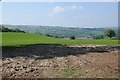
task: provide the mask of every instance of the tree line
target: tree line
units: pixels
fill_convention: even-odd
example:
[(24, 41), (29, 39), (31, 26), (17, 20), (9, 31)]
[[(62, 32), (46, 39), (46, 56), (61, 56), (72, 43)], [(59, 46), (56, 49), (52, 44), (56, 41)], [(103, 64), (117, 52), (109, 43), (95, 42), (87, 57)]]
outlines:
[(105, 35), (101, 35), (93, 36), (93, 39), (104, 39), (105, 36), (110, 38), (111, 39), (113, 37), (117, 37), (115, 31), (111, 29), (109, 29), (105, 31), (104, 34)]
[[(104, 34), (105, 35), (95, 35), (91, 37), (94, 39), (104, 39), (105, 37), (109, 37), (111, 40), (111, 38), (114, 39), (119, 39), (115, 31), (111, 29), (109, 29), (105, 31)], [(58, 36), (54, 36), (49, 34), (46, 34), (46, 36), (51, 37), (59, 38)], [(69, 36), (69, 39), (73, 40), (77, 38), (74, 36)], [(65, 38), (66, 37), (62, 37), (60, 38)]]
[[(105, 36), (110, 38), (111, 40), (112, 37), (116, 37), (117, 38), (115, 31), (111, 29), (109, 29), (105, 31), (104, 34), (105, 35), (97, 35), (93, 36), (93, 39), (104, 39)], [(17, 28), (15, 29), (10, 29), (6, 27), (2, 26), (0, 26), (0, 32), (20, 32), (24, 33), (26, 32)], [(46, 34), (46, 36), (51, 37), (60, 38), (57, 36), (53, 36), (49, 34)], [(71, 36), (68, 38), (74, 40), (75, 38), (75, 36)], [(64, 38), (63, 36), (62, 38)]]
[(17, 28), (15, 29), (10, 29), (6, 27), (2, 26), (0, 26), (0, 32), (20, 32), (24, 33), (26, 32)]

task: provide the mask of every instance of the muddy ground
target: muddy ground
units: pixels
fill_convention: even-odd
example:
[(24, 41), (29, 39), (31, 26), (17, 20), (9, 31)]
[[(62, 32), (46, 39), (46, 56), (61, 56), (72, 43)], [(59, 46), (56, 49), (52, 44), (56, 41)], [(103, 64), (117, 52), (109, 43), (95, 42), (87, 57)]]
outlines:
[(90, 45), (71, 46), (59, 45), (29, 45), (31, 46), (15, 47), (3, 47), (2, 63), (3, 63), (2, 77), (5, 78), (5, 77), (12, 78), (117, 78), (118, 76), (118, 46), (108, 46)]

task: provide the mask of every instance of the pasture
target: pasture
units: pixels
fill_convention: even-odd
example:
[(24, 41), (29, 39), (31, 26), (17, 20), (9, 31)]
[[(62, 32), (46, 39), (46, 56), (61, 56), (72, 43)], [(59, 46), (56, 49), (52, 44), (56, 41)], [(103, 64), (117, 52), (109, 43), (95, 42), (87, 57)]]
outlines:
[(3, 32), (1, 33), (2, 37), (2, 43), (0, 43), (0, 45), (5, 46), (19, 46), (23, 45), (36, 44), (56, 44), (71, 45), (79, 45), (83, 44), (82, 45), (86, 44), (105, 45), (116, 45), (118, 44), (118, 40), (104, 39), (95, 40), (93, 39), (82, 39), (70, 40), (57, 38), (49, 37), (42, 35), (35, 34), (25, 33), (8, 32)]

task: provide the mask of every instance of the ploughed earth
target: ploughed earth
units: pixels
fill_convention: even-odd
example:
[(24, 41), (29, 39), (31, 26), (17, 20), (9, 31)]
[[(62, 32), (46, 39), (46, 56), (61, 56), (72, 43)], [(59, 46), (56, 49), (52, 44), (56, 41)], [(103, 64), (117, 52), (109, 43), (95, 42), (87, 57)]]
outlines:
[(2, 62), (3, 69), (2, 72), (2, 77), (15, 78), (117, 78), (118, 76), (118, 52), (119, 46), (109, 46), (101, 45), (103, 46), (97, 45), (88, 45), (70, 46), (55, 44), (57, 45), (47, 44), (45, 45), (31, 45), (19, 47), (3, 47)]

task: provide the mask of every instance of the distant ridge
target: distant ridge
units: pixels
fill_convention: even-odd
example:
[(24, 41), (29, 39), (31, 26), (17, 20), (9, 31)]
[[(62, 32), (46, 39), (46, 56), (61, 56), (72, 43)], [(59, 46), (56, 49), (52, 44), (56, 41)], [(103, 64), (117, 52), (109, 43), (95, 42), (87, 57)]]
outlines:
[(66, 37), (66, 38), (70, 36), (74, 36), (78, 38), (82, 38), (91, 37), (97, 35), (104, 35), (104, 32), (108, 29), (110, 28), (116, 31), (117, 33), (118, 29), (117, 27), (109, 27), (101, 28), (103, 27), (99, 28), (95, 28), (91, 27), (89, 28), (85, 27), (81, 28), (77, 27), (70, 27), (56, 26), (49, 26), (35, 25), (15, 25), (3, 24), (3, 26), (10, 28), (16, 28), (26, 31), (24, 32), (39, 34), (44, 34), (44, 35), (48, 34), (59, 37)]

